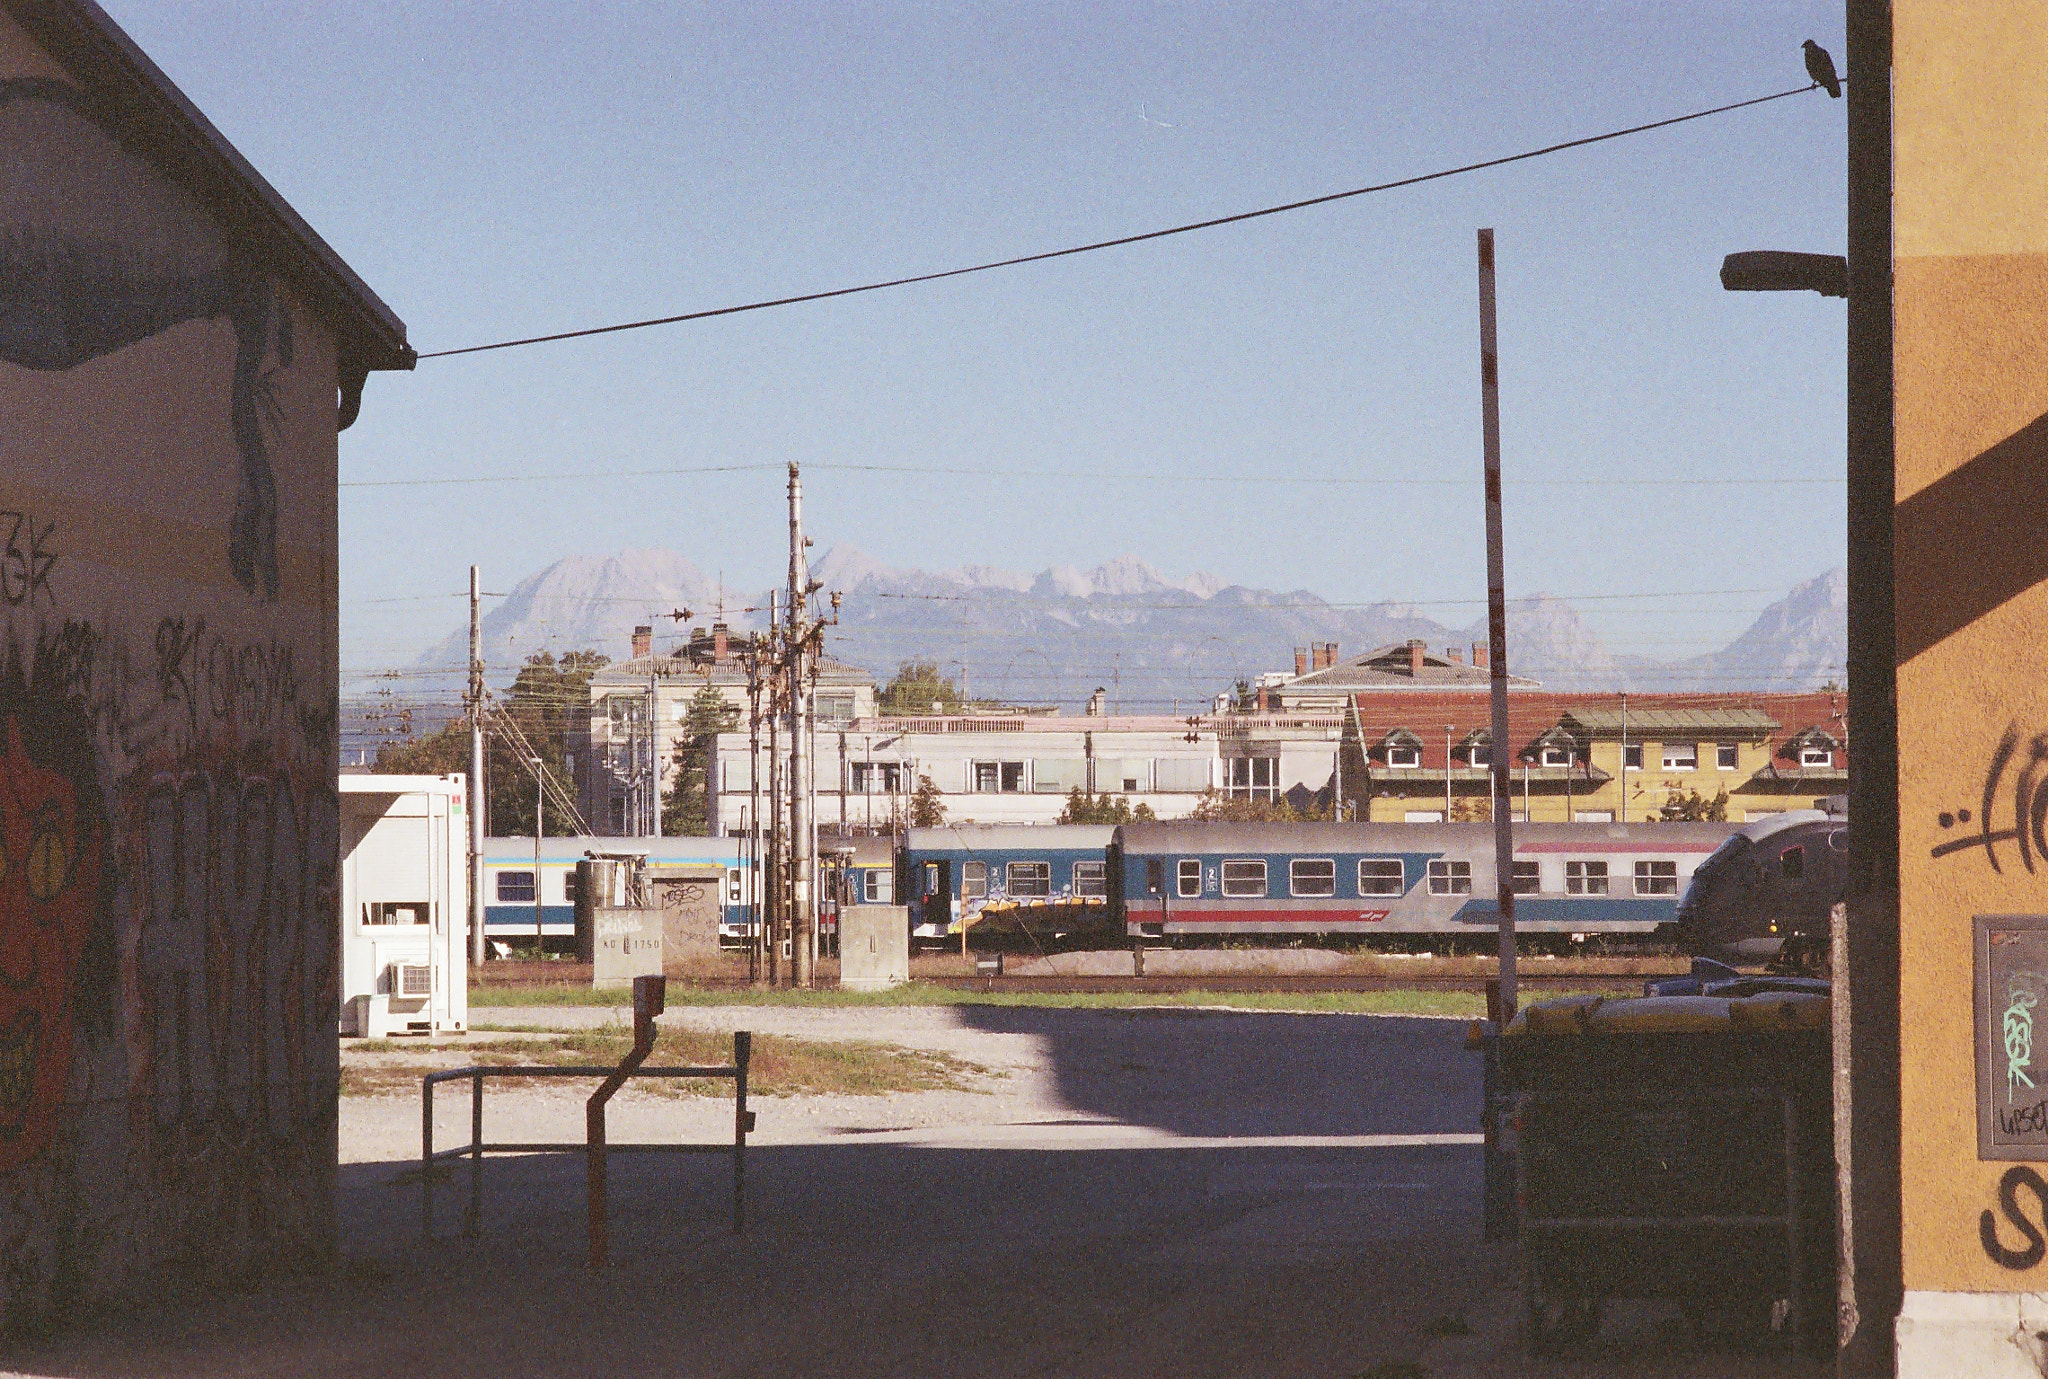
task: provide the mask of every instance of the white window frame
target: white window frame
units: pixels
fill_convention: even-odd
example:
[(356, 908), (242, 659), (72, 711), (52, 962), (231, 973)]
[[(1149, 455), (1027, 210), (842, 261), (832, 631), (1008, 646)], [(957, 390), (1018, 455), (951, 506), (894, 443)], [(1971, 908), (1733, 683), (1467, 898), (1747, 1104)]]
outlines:
[[(1265, 859), (1233, 858), (1222, 861), (1219, 875), (1222, 896), (1236, 898), (1266, 898), (1269, 893), (1268, 867)], [(1250, 889), (1254, 873), (1256, 877), (1256, 890)], [(1233, 877), (1233, 869), (1238, 872)]]
[(1420, 769), (1420, 747), (1411, 744), (1401, 743), (1389, 743), (1385, 749), (1386, 766), (1390, 769)]
[(1676, 896), (1678, 887), (1676, 861), (1668, 859), (1638, 859), (1634, 865), (1634, 894), (1641, 896)]
[(1570, 768), (1574, 763), (1576, 754), (1570, 746), (1545, 745), (1541, 748), (1539, 765), (1544, 768)]
[(1490, 766), (1490, 744), (1475, 742), (1468, 745), (1466, 756), (1468, 765), (1476, 769), (1483, 767)]
[(1280, 762), (1277, 756), (1223, 758), (1224, 793), (1227, 799), (1277, 799), (1279, 795)]
[(1077, 861), (1072, 864), (1070, 883), (1071, 894), (1077, 897), (1107, 897), (1107, 864), (1102, 861)]
[(1807, 745), (1801, 747), (1799, 763), (1802, 769), (1820, 768), (1831, 769), (1833, 765), (1833, 751), (1822, 747)]
[[(1293, 858), (1289, 864), (1289, 894), (1294, 897), (1317, 898), (1333, 897), (1335, 893), (1336, 865), (1333, 858)], [(1305, 878), (1304, 868), (1320, 869)]]
[(1457, 859), (1434, 859), (1428, 863), (1428, 878), (1430, 895), (1456, 895), (1472, 893), (1471, 863), (1467, 860)]
[(1717, 743), (1717, 770), (1732, 771), (1739, 769), (1739, 743)]
[(1600, 859), (1568, 859), (1566, 863), (1566, 894), (1571, 895), (1610, 895), (1610, 870), (1607, 861)]
[(868, 868), (864, 870), (862, 896), (864, 903), (875, 904), (894, 904), (893, 872), (886, 868)]
[(1639, 771), (1643, 770), (1644, 751), (1642, 742), (1622, 743), (1623, 771)]
[(1178, 861), (1176, 873), (1176, 883), (1177, 895), (1181, 898), (1198, 898), (1202, 894), (1203, 864), (1199, 859), (1183, 858)]
[[(1008, 896), (1032, 898), (1049, 897), (1051, 893), (1051, 865), (1049, 861), (1033, 860), (1019, 860), (1006, 863), (1004, 871), (1005, 891)], [(1028, 888), (1042, 885), (1042, 889)]]
[(1664, 743), (1662, 747), (1662, 769), (1666, 771), (1697, 771), (1699, 756), (1697, 743)]
[(1405, 863), (1400, 858), (1361, 858), (1357, 864), (1357, 893), (1361, 896), (1400, 896), (1406, 894)]
[(960, 879), (960, 898), (964, 900), (984, 898), (988, 895), (987, 863), (980, 861), (966, 861), (961, 864)]

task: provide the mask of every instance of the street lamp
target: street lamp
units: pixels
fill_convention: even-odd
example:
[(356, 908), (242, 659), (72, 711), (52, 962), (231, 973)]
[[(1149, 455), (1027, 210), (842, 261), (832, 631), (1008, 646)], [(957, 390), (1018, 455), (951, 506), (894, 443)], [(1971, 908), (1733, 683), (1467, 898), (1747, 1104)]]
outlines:
[(1813, 291), (1825, 296), (1846, 298), (1848, 294), (1847, 262), (1845, 256), (1784, 251), (1747, 251), (1726, 255), (1719, 275), (1724, 289), (1732, 291)]

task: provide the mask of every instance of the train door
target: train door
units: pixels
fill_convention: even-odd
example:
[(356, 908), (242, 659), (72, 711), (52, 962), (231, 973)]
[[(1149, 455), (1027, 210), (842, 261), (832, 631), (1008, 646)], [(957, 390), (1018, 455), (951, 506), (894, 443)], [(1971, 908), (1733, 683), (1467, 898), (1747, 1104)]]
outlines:
[(943, 935), (948, 931), (952, 917), (953, 879), (953, 866), (950, 860), (934, 860), (923, 863), (923, 882), (920, 893), (923, 924), (930, 925), (936, 934)]

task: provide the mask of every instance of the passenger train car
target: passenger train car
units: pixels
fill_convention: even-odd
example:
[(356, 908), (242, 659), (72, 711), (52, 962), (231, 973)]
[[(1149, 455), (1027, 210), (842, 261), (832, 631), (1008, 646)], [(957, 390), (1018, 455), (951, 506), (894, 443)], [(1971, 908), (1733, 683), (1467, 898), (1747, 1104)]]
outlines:
[[(1121, 912), (1127, 936), (1330, 934), (1476, 934), (1499, 924), (1492, 824), (1274, 824), (1181, 822), (1122, 825), (1111, 851), (1112, 907)], [(1654, 935), (1675, 924), (1678, 897), (1697, 866), (1730, 836), (1730, 824), (1522, 824), (1513, 831), (1517, 931), (1537, 936)]]
[(993, 925), (1021, 925), (1062, 933), (1091, 928), (1111, 932), (1108, 855), (1117, 829), (1109, 826), (1081, 825), (1026, 826), (962, 825), (909, 829), (902, 855), (912, 910), (912, 941), (939, 939), (986, 920)]
[(1848, 875), (1847, 821), (1839, 812), (1793, 811), (1741, 826), (1698, 867), (1678, 906), (1676, 940), (1685, 953), (1739, 963), (1781, 959), (1795, 966), (1818, 964), (1826, 954), (1832, 905), (1845, 898)]
[(542, 939), (551, 948), (573, 944), (576, 864), (589, 853), (647, 855), (650, 873), (658, 877), (664, 867), (717, 865), (726, 869), (720, 926), (722, 941), (743, 942), (748, 932), (750, 889), (741, 850), (743, 839), (704, 837), (609, 837), (575, 836), (542, 838), (537, 874), (533, 838), (499, 837), (485, 839), (483, 862), (486, 937), (504, 943), (531, 943), (536, 928), (536, 903)]

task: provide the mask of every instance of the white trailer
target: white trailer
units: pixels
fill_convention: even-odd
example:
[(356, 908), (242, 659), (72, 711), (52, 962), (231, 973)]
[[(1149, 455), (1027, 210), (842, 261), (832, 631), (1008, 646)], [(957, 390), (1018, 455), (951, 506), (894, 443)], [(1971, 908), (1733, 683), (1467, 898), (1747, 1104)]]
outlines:
[(366, 1037), (463, 1031), (467, 1026), (467, 928), (469, 874), (466, 777), (371, 775), (343, 775), (339, 781), (341, 824), (341, 1030)]

